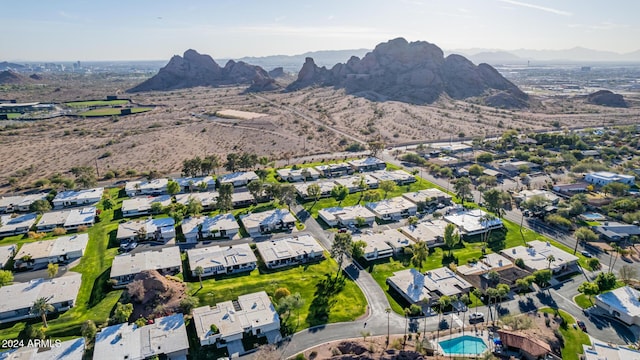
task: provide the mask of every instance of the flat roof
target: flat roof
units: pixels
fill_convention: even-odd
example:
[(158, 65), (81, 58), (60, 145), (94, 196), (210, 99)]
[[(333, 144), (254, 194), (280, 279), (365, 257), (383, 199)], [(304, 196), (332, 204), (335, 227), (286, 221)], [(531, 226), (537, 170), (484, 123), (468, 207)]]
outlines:
[(175, 226), (175, 222), (173, 218), (157, 218), (153, 219), (146, 219), (134, 221), (129, 221), (125, 223), (119, 223), (116, 238), (121, 239), (137, 236), (141, 228), (145, 228), (147, 234), (153, 233), (156, 229), (166, 227), (171, 227)]
[(142, 180), (130, 181), (126, 182), (125, 187), (125, 192), (132, 191), (143, 191), (163, 189), (168, 185), (168, 179), (164, 178), (160, 178), (162, 179)]
[(68, 301), (75, 302), (78, 292), (80, 288), (82, 275), (74, 272), (68, 272), (63, 276), (52, 279), (36, 279), (29, 282), (21, 283), (15, 283), (11, 285), (7, 285), (0, 288), (0, 313), (9, 312), (31, 307), (35, 300), (42, 297), (49, 298), (49, 303), (53, 304)]
[(376, 217), (372, 211), (361, 205), (354, 205), (356, 206), (338, 207), (333, 207), (319, 210), (318, 213), (321, 217), (329, 221), (336, 220), (353, 220), (359, 217), (366, 218), (364, 219)]
[(501, 253), (513, 259), (522, 258), (526, 266), (535, 270), (540, 270), (549, 268), (548, 256), (553, 255), (555, 261), (551, 263), (551, 268), (557, 268), (569, 263), (577, 261), (579, 258), (554, 246), (549, 243), (536, 240), (534, 240), (527, 242), (529, 247), (519, 246), (502, 250)]
[(262, 259), (267, 262), (293, 258), (307, 254), (321, 254), (324, 250), (320, 245), (315, 238), (308, 234), (304, 234), (295, 236), (265, 241), (257, 242), (256, 245), (258, 251)]
[(433, 241), (443, 237), (445, 228), (448, 222), (438, 219), (428, 221), (430, 220), (420, 222), (415, 225), (410, 225), (399, 228), (399, 230), (411, 239), (416, 242), (421, 241)]
[(94, 353), (94, 360), (105, 360), (118, 359), (141, 360), (155, 355), (172, 353), (189, 349), (189, 344), (185, 325), (182, 313), (156, 318), (152, 324), (139, 327), (134, 324), (125, 323), (111, 326), (104, 328), (96, 335)]
[(274, 224), (282, 221), (286, 223), (289, 222), (295, 222), (295, 217), (286, 209), (275, 209), (266, 211), (247, 214), (240, 217), (240, 219), (246, 228), (255, 228), (261, 225)]
[(487, 213), (479, 209), (473, 209), (471, 210), (465, 210), (453, 213), (443, 216), (445, 220), (455, 225), (464, 233), (473, 233), (486, 230), (497, 226), (502, 226), (502, 220), (496, 217), (492, 220), (488, 221), (481, 220)]
[(39, 193), (35, 194), (23, 195), (14, 196), (0, 197), (0, 207), (15, 206), (21, 207), (28, 206), (37, 200), (41, 200), (46, 198), (47, 193)]
[(31, 256), (33, 260), (42, 258), (63, 256), (63, 255), (79, 251), (84, 252), (89, 241), (89, 237), (87, 233), (81, 233), (76, 235), (62, 236), (51, 240), (24, 243), (14, 258), (19, 259), (25, 256)]
[(591, 345), (582, 344), (584, 356), (583, 354), (585, 360), (640, 360), (640, 351), (627, 348), (623, 346), (618, 346), (596, 342)]
[(13, 245), (4, 246), (0, 246), (0, 268), (4, 267), (14, 255), (17, 249), (17, 245), (13, 244)]
[(355, 241), (364, 241), (366, 244), (364, 251), (365, 254), (375, 253), (376, 251), (381, 252), (389, 251), (393, 249), (386, 241), (388, 237), (382, 233), (362, 233), (364, 234), (353, 235), (352, 239), (355, 243)]
[(509, 259), (497, 253), (487, 253), (484, 257), (477, 261), (477, 262), (459, 266), (456, 269), (457, 272), (464, 275), (469, 275), (485, 273), (490, 271), (496, 269), (506, 268), (512, 266), (513, 264)]
[(183, 188), (188, 186), (193, 187), (199, 187), (203, 184), (207, 184), (207, 187), (215, 186), (215, 179), (211, 176), (205, 176), (201, 177), (185, 177), (175, 178), (174, 181), (178, 183), (182, 189)]
[(53, 201), (55, 202), (60, 201), (69, 201), (88, 200), (96, 198), (99, 199), (102, 197), (104, 190), (103, 186), (98, 188), (87, 189), (81, 190), (69, 190), (58, 193), (55, 197)]
[(178, 267), (182, 265), (179, 247), (174, 246), (163, 248), (158, 251), (154, 250), (147, 251), (134, 254), (124, 254), (115, 256), (112, 264), (110, 276), (111, 278), (138, 273), (149, 270), (155, 270), (167, 268)]
[(392, 198), (376, 202), (366, 203), (365, 206), (369, 209), (375, 213), (382, 215), (387, 214), (392, 214), (413, 208), (418, 207), (414, 203), (401, 196), (397, 196)]
[(526, 201), (535, 196), (540, 196), (544, 197), (547, 201), (554, 202), (558, 201), (559, 197), (555, 194), (549, 191), (544, 190), (540, 189), (534, 189), (530, 190), (523, 190), (513, 196), (522, 201)]
[(94, 223), (97, 211), (96, 207), (90, 206), (92, 207), (75, 208), (70, 211), (64, 224), (65, 227), (81, 225), (90, 223)]
[(69, 215), (72, 209), (65, 209), (63, 210), (50, 211), (43, 214), (37, 224), (37, 227), (45, 227), (49, 226), (58, 225), (62, 226), (65, 222)]
[(621, 314), (626, 314), (632, 317), (636, 317), (640, 316), (640, 292), (629, 286), (625, 286), (596, 296), (596, 298)]
[(424, 286), (432, 292), (437, 292), (443, 295), (452, 296), (470, 289), (472, 285), (447, 267), (442, 267), (434, 270), (426, 271)]
[(242, 334), (245, 330), (254, 327), (263, 327), (270, 324), (279, 326), (280, 319), (269, 297), (265, 291), (257, 292), (239, 296), (237, 301), (238, 307), (235, 306), (231, 300), (218, 303), (214, 307), (208, 306), (200, 307), (193, 310), (193, 319), (197, 334), (199, 339), (203, 340), (212, 335), (210, 329), (212, 324), (215, 324), (219, 331), (219, 334), (223, 339), (233, 335)]
[(415, 177), (407, 172), (403, 170), (394, 170), (390, 171), (384, 170), (378, 170), (368, 173), (373, 177), (380, 181), (389, 180), (397, 182), (400, 181), (406, 181), (411, 179), (415, 179)]
[(343, 177), (333, 179), (334, 183), (337, 184), (342, 185), (348, 188), (358, 188), (360, 183), (361, 179), (364, 179), (364, 181), (369, 187), (373, 186), (377, 186), (378, 180), (367, 173), (362, 174), (354, 175)]
[(26, 346), (0, 353), (0, 360), (82, 360), (84, 354), (85, 342), (84, 338), (80, 337), (75, 339), (64, 341), (57, 344), (50, 348), (30, 346)]
[(323, 172), (327, 170), (339, 170), (346, 169), (350, 168), (349, 164), (348, 164), (344, 162), (340, 162), (342, 163), (328, 164), (327, 164), (315, 166), (315, 168), (319, 171)]
[(121, 208), (122, 212), (137, 211), (146, 211), (151, 209), (151, 205), (155, 202), (159, 203), (164, 207), (165, 207), (171, 204), (172, 200), (170, 195), (162, 195), (158, 196), (141, 196), (123, 200)]
[(324, 181), (309, 182), (301, 183), (293, 185), (298, 193), (303, 196), (308, 195), (308, 187), (313, 184), (316, 184), (320, 186), (321, 192), (322, 194), (330, 193), (332, 189), (336, 186), (336, 182), (329, 180), (322, 180)]
[(202, 225), (202, 231), (221, 230), (226, 230), (239, 229), (239, 225), (232, 213), (226, 213), (224, 214), (220, 214), (213, 216), (208, 216), (188, 217), (182, 221), (182, 229), (184, 234), (194, 233), (198, 233), (198, 229), (199, 225)]
[(199, 266), (206, 268), (222, 266), (226, 267), (253, 263), (257, 262), (257, 258), (248, 244), (238, 244), (231, 246), (219, 246), (217, 245), (186, 250), (189, 264), (189, 268), (193, 271)]
[(366, 157), (368, 158), (358, 159), (353, 160), (346, 162), (350, 165), (354, 167), (360, 167), (373, 166), (377, 165), (386, 164), (385, 162), (375, 157)]
[(429, 291), (425, 286), (425, 276), (420, 272), (413, 268), (396, 272), (386, 280), (392, 283), (401, 292), (413, 302), (416, 303), (426, 299), (428, 302), (432, 297)]
[(294, 170), (293, 168), (287, 168), (277, 169), (276, 172), (279, 176), (284, 177), (290, 177), (288, 176), (297, 177), (301, 177), (306, 175), (304, 174), (309, 174), (306, 176), (316, 176), (316, 177), (320, 175), (319, 171), (312, 167), (307, 167), (303, 168), (299, 168)]
[(240, 181), (251, 182), (249, 181), (260, 179), (254, 171), (250, 171), (248, 172), (236, 172), (222, 175), (218, 176), (218, 182), (223, 183)]
[(10, 215), (0, 215), (0, 221), (2, 225), (0, 227), (0, 233), (17, 231), (15, 229), (30, 228), (35, 222), (37, 217), (37, 213), (28, 213), (26, 214), (22, 214), (14, 217), (12, 216), (16, 214)]
[(211, 191), (207, 192), (198, 192), (182, 194), (175, 194), (176, 202), (185, 205), (190, 201), (188, 200), (192, 198), (199, 201), (203, 206), (207, 206), (216, 202), (216, 200), (220, 194), (216, 191)]
[(431, 188), (409, 193), (405, 193), (401, 196), (416, 204), (420, 202), (423, 202), (427, 203), (434, 200), (440, 201), (445, 200), (451, 200), (452, 196), (438, 189), (435, 188)]
[(601, 172), (592, 172), (587, 174), (591, 176), (614, 181), (620, 179), (635, 179), (635, 176), (631, 175), (621, 174), (611, 172), (603, 171)]

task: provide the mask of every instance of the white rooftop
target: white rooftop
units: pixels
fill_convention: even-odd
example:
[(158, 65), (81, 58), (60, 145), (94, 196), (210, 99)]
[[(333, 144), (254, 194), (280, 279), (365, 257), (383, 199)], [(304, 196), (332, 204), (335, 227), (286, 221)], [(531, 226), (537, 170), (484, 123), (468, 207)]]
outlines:
[(3, 268), (7, 263), (13, 256), (17, 250), (17, 245), (13, 244), (15, 245), (0, 246), (0, 268)]
[(187, 350), (189, 346), (185, 324), (182, 314), (175, 314), (167, 317), (156, 318), (153, 324), (139, 327), (134, 324), (124, 323), (103, 328), (96, 336), (93, 360), (108, 360), (117, 359), (140, 360), (149, 358), (155, 355), (172, 353)]
[(104, 190), (103, 186), (98, 188), (87, 189), (81, 190), (69, 190), (58, 193), (55, 197), (53, 201), (55, 202), (62, 201), (80, 201), (98, 199), (98, 200), (102, 197)]
[(485, 257), (476, 262), (458, 266), (456, 269), (457, 272), (464, 275), (483, 274), (495, 269), (499, 269), (504, 267), (508, 267), (512, 265), (511, 261), (505, 257), (499, 254), (495, 253), (490, 253), (485, 255)]
[(16, 196), (0, 197), (0, 208), (9, 207), (7, 206), (18, 207), (28, 207), (32, 203), (37, 200), (41, 200), (46, 198), (47, 193), (36, 193), (38, 194), (20, 195)]
[(595, 172), (589, 173), (590, 176), (608, 180), (613, 181), (615, 181), (623, 179), (627, 180), (630, 179), (634, 179), (636, 178), (632, 175), (619, 174), (611, 172), (601, 171), (603, 172)]
[(216, 267), (220, 266), (227, 267), (237, 265), (248, 264), (257, 262), (257, 258), (248, 244), (238, 244), (231, 246), (217, 246), (217, 245), (187, 250), (187, 255), (189, 264), (189, 268), (193, 271), (199, 266), (206, 268)]
[(262, 259), (266, 262), (277, 261), (277, 260), (294, 258), (305, 254), (318, 253), (322, 253), (323, 249), (316, 240), (309, 233), (296, 236), (276, 239), (267, 241), (257, 242), (256, 245), (258, 251)]
[(348, 188), (358, 188), (362, 178), (368, 187), (374, 187), (378, 185), (378, 180), (367, 173), (362, 174), (349, 176), (337, 178), (334, 179), (334, 183), (342, 185)]
[(640, 360), (640, 351), (627, 348), (627, 347), (601, 343), (597, 342), (593, 342), (592, 346), (583, 344), (583, 352), (584, 360)]
[(348, 161), (348, 164), (355, 167), (364, 167), (368, 166), (379, 165), (386, 164), (385, 162), (375, 157), (366, 157), (368, 158), (358, 159)]
[(182, 229), (184, 234), (192, 233), (198, 233), (198, 227), (201, 223), (203, 231), (239, 229), (239, 225), (232, 213), (226, 213), (224, 214), (220, 214), (213, 216), (205, 216), (191, 217), (187, 218), (182, 221)]
[(228, 174), (220, 175), (217, 180), (221, 183), (236, 182), (245, 182), (247, 183), (260, 178), (257, 175), (254, 171), (247, 172), (236, 172)]
[(15, 311), (26, 308), (30, 308), (36, 299), (44, 297), (50, 299), (49, 303), (53, 304), (68, 301), (75, 302), (78, 292), (80, 288), (82, 275), (74, 272), (67, 272), (64, 276), (52, 279), (37, 279), (24, 283), (15, 283), (11, 285), (4, 286), (0, 288), (0, 313)]
[(513, 259), (522, 258), (526, 266), (535, 270), (540, 270), (549, 268), (549, 263), (547, 259), (551, 254), (556, 259), (551, 264), (551, 269), (559, 268), (566, 264), (577, 261), (577, 257), (558, 248), (548, 243), (537, 240), (534, 240), (527, 243), (530, 247), (519, 246), (502, 250), (501, 253)]
[(295, 189), (300, 195), (304, 196), (308, 196), (308, 189), (310, 185), (315, 184), (320, 185), (321, 193), (324, 194), (330, 193), (331, 191), (336, 185), (335, 181), (331, 181), (323, 180), (325, 181), (308, 182), (304, 183), (294, 184)]
[(217, 191), (211, 191), (209, 192), (199, 192), (180, 194), (175, 195), (176, 202), (184, 205), (188, 205), (189, 199), (194, 199), (200, 201), (201, 205), (208, 206), (214, 204), (219, 195)]
[(315, 168), (311, 167), (307, 167), (305, 168), (294, 169), (290, 168), (285, 168), (276, 170), (276, 172), (279, 176), (283, 178), (292, 177), (296, 178), (297, 177), (301, 177), (308, 176), (317, 177), (321, 174)]
[(181, 267), (182, 264), (179, 247), (173, 246), (156, 251), (152, 250), (133, 254), (124, 254), (115, 256), (112, 264), (110, 276), (111, 278), (138, 273), (149, 270), (155, 270), (174, 267)]
[(392, 283), (414, 303), (419, 302), (425, 299), (428, 301), (432, 298), (429, 291), (425, 286), (425, 277), (422, 273), (412, 267), (411, 269), (403, 270), (395, 273), (386, 280)]
[(151, 205), (155, 202), (159, 203), (164, 207), (170, 205), (172, 201), (171, 196), (167, 195), (163, 195), (159, 196), (141, 196), (123, 200), (121, 209), (123, 213), (131, 211), (148, 211), (151, 209)]
[(458, 227), (462, 233), (467, 233), (471, 234), (484, 231), (493, 227), (502, 227), (502, 220), (496, 217), (491, 220), (483, 220), (483, 217), (487, 215), (487, 213), (479, 209), (473, 209), (471, 210), (465, 210), (451, 213), (450, 215), (445, 215), (444, 219), (449, 222), (452, 223)]
[(15, 214), (11, 215), (0, 215), (0, 223), (2, 224), (0, 227), (0, 233), (4, 233), (13, 232), (18, 229), (29, 228), (35, 223), (37, 217), (37, 213), (29, 213), (18, 215), (14, 217)]
[(125, 185), (125, 190), (128, 194), (128, 192), (139, 192), (160, 191), (166, 189), (168, 183), (168, 179), (164, 178), (159, 179), (145, 180), (144, 181), (140, 180), (134, 181), (128, 181)]
[(640, 292), (629, 286), (625, 286), (599, 295), (596, 298), (609, 305), (612, 309), (617, 311), (622, 314), (627, 314), (632, 317), (636, 317), (640, 316)]
[(434, 201), (451, 200), (452, 196), (438, 189), (434, 188), (420, 190), (419, 191), (408, 193), (403, 194), (402, 196), (416, 204), (420, 202), (428, 203)]
[(384, 170), (378, 170), (368, 173), (373, 177), (380, 181), (389, 180), (397, 182), (402, 181), (406, 181), (411, 179), (415, 179), (415, 177), (407, 172), (403, 170), (394, 170), (390, 171)]
[(33, 242), (24, 244), (16, 255), (16, 259), (19, 259), (25, 256), (30, 256), (34, 259), (37, 259), (51, 257), (59, 257), (70, 253), (79, 251), (84, 252), (89, 241), (89, 237), (87, 233), (82, 233), (74, 235), (63, 236), (50, 240)]
[(124, 239), (137, 236), (142, 228), (146, 229), (146, 234), (150, 234), (156, 231), (156, 229), (167, 227), (173, 227), (175, 223), (174, 219), (169, 217), (170, 218), (159, 218), (145, 219), (134, 221), (130, 221), (123, 223), (119, 223), (116, 238), (119, 239)]
[(425, 221), (420, 222), (415, 225), (411, 225), (405, 226), (400, 228), (400, 231), (415, 241), (434, 241), (443, 237), (445, 228), (447, 224), (447, 222), (443, 220), (435, 219), (437, 220)]
[(0, 353), (0, 360), (82, 360), (84, 354), (85, 342), (83, 337), (60, 342), (52, 347), (34, 347), (26, 346)]
[(202, 184), (206, 184), (206, 187), (215, 187), (215, 179), (211, 176), (204, 176), (202, 177), (183, 177), (174, 179), (174, 181), (178, 183), (183, 190), (186, 187), (190, 187), (192, 188), (196, 187), (201, 188)]
[(261, 225), (273, 224), (277, 223), (281, 221), (286, 223), (289, 222), (295, 222), (295, 217), (286, 209), (275, 209), (267, 211), (252, 213), (245, 215), (241, 216), (241, 221), (245, 227), (250, 229), (259, 227)]
[[(367, 244), (363, 252), (366, 254), (377, 252), (386, 252), (392, 250), (392, 248), (387, 242), (388, 234), (382, 233), (362, 233), (364, 234), (353, 235), (352, 240), (354, 242), (359, 241), (363, 241)], [(391, 230), (401, 235), (400, 233), (393, 229)]]
[(425, 275), (425, 281), (424, 283), (426, 288), (433, 292), (439, 293), (439, 295), (445, 295), (450, 296), (459, 294), (471, 288), (471, 284), (456, 274), (450, 269), (446, 267), (440, 268), (428, 271)]
[(375, 217), (375, 214), (365, 207), (361, 205), (354, 206), (340, 207), (335, 207), (318, 210), (318, 214), (329, 221), (335, 220), (339, 220), (346, 221), (355, 219), (359, 217), (365, 218), (370, 218)]
[(97, 211), (96, 207), (93, 206), (89, 207), (71, 209), (63, 226), (67, 227), (71, 227), (85, 224), (90, 223), (94, 223)]
[(401, 196), (397, 196), (392, 198), (376, 202), (366, 203), (365, 206), (372, 211), (380, 215), (391, 214), (395, 214), (404, 210), (408, 210), (412, 208), (416, 208), (416, 204), (412, 202)]

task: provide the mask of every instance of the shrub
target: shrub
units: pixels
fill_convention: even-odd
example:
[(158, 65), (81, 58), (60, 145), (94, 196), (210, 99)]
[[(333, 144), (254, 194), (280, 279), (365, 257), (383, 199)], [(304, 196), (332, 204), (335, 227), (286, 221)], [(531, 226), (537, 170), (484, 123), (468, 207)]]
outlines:
[(306, 358), (303, 353), (301, 353), (297, 354), (294, 358), (296, 360), (306, 360)]
[(58, 236), (66, 234), (66, 229), (59, 227), (57, 227), (53, 229), (52, 234), (56, 236)]
[(40, 233), (32, 231), (29, 231), (27, 234), (28, 238), (31, 239), (40, 239), (46, 236), (46, 234), (44, 233)]
[(282, 287), (275, 290), (274, 295), (275, 300), (277, 301), (290, 295), (291, 295), (291, 291), (286, 288)]
[(88, 230), (88, 227), (87, 226), (81, 225), (82, 226), (78, 226), (77, 231), (78, 232), (84, 232)]
[(525, 268), (525, 264), (523, 259), (521, 258), (517, 258), (515, 261), (515, 265), (519, 267), (520, 268), (524, 269)]

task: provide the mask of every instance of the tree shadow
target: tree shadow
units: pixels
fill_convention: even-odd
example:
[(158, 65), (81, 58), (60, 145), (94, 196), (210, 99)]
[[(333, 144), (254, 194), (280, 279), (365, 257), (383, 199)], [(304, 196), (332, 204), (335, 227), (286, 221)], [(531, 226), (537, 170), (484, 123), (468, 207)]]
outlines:
[(521, 313), (523, 313), (531, 311), (535, 309), (536, 307), (531, 297), (527, 297), (525, 301), (522, 299), (518, 300), (518, 306)]
[(310, 326), (315, 326), (328, 323), (331, 306), (335, 306), (336, 300), (332, 298), (343, 289), (346, 283), (345, 276), (335, 277), (330, 274), (326, 274), (324, 279), (319, 282), (316, 286), (316, 290), (314, 294), (314, 298), (310, 306), (307, 321)]
[(497, 253), (505, 248), (505, 244), (507, 231), (505, 228), (498, 230), (494, 230), (490, 235), (488, 241), (488, 246), (492, 251)]
[(458, 258), (453, 254), (444, 254), (442, 260), (442, 265), (446, 267), (447, 266), (451, 263), (458, 264)]

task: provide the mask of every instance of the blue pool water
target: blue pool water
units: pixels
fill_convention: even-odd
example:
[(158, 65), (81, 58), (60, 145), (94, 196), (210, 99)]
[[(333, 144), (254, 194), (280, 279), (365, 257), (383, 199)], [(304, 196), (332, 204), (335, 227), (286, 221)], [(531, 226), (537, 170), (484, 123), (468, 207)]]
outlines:
[(487, 348), (483, 340), (477, 337), (465, 335), (465, 336), (458, 337), (448, 340), (439, 342), (439, 344), (446, 355), (450, 354), (454, 354), (475, 355), (483, 353)]
[(602, 215), (594, 213), (586, 213), (582, 215), (585, 219), (590, 220), (598, 220), (602, 219)]

